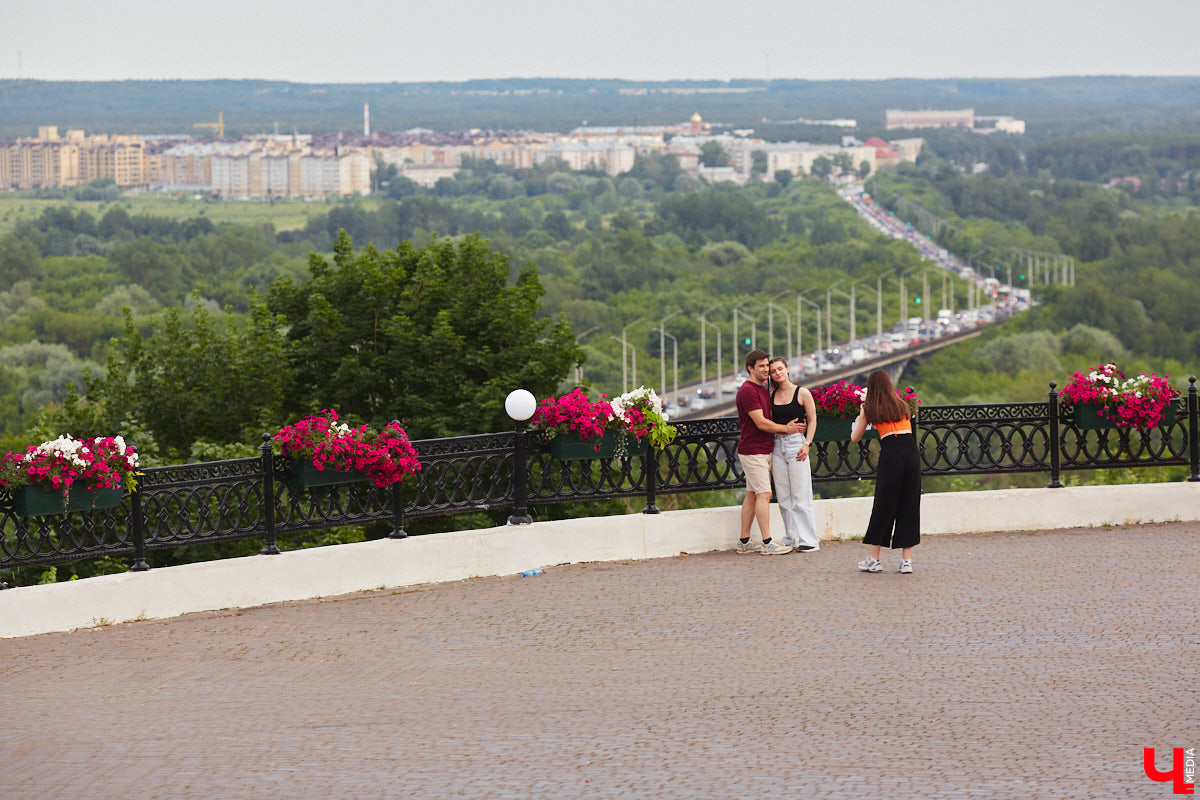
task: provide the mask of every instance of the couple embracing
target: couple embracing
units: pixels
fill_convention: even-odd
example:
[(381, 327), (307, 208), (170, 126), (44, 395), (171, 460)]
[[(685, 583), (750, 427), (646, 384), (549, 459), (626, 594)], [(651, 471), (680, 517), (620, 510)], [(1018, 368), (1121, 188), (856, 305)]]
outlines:
[[(736, 405), (740, 429), (738, 456), (746, 481), (747, 493), (742, 505), (740, 538), (737, 552), (773, 555), (818, 550), (819, 544), (815, 524), (809, 446), (817, 424), (814, 400), (810, 392), (793, 384), (785, 360), (755, 348), (747, 354), (745, 364), (750, 376), (737, 390)], [(772, 471), (785, 530), (782, 542), (774, 542), (769, 529)], [(762, 542), (750, 542), (751, 526), (757, 520)]]

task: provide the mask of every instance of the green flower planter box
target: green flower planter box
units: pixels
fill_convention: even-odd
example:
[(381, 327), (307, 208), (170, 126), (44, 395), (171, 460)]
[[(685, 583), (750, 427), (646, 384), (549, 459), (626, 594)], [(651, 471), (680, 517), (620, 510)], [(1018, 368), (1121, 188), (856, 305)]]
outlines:
[(357, 470), (346, 470), (329, 467), (319, 471), (308, 459), (298, 459), (292, 458), (290, 464), (292, 482), (296, 487), (305, 488), (354, 483), (366, 481), (367, 477), (364, 472)]
[(599, 437), (593, 436), (585, 440), (574, 434), (566, 433), (556, 435), (550, 442), (550, 451), (557, 458), (561, 460), (583, 460), (613, 458), (617, 444), (617, 435), (612, 432), (607, 432)]
[[(616, 457), (618, 444), (622, 437), (619, 432), (606, 431), (600, 438), (594, 436), (584, 440), (573, 434), (559, 434), (550, 440), (550, 452), (557, 458), (563, 461), (605, 459)], [(638, 443), (632, 435), (624, 435), (626, 444), (624, 456), (645, 456), (648, 445), (646, 441)]]
[(21, 517), (32, 517), (111, 508), (119, 505), (127, 493), (125, 489), (101, 489), (89, 490), (85, 485), (75, 485), (65, 499), (62, 491), (45, 489), (34, 485), (23, 485), (14, 491), (14, 512)]
[[(1073, 425), (1080, 430), (1094, 430), (1113, 429), (1117, 427), (1116, 423), (1099, 415), (1100, 404), (1079, 404), (1072, 407)], [(1182, 399), (1175, 399), (1164, 410), (1160, 425), (1162, 426), (1174, 424), (1177, 418), (1178, 409), (1181, 404)]]
[[(854, 419), (850, 419), (817, 415), (817, 428), (815, 436), (811, 437), (810, 441), (846, 441), (850, 440)], [(877, 432), (873, 429), (869, 429), (865, 433), (863, 438), (878, 438)]]

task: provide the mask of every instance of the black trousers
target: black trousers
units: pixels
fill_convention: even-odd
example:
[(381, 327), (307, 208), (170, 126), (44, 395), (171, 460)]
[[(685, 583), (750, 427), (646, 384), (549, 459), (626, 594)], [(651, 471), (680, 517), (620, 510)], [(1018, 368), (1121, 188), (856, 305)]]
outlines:
[(914, 434), (894, 434), (881, 439), (881, 443), (873, 508), (863, 544), (877, 545), (894, 549), (912, 547), (920, 543), (920, 508), (921, 480), (920, 457), (916, 446)]

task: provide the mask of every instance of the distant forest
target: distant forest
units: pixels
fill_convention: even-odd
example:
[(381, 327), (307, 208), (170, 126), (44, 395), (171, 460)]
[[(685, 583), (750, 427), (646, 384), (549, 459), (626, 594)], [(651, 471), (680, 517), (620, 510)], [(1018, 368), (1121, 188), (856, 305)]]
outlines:
[(767, 139), (837, 140), (843, 129), (795, 125), (793, 119), (853, 118), (859, 122), (859, 136), (881, 132), (886, 108), (974, 108), (977, 115), (1008, 115), (1027, 120), (1027, 143), (1086, 132), (1200, 128), (1200, 77), (1062, 77), (1039, 79), (971, 79), (851, 81), (758, 80), (641, 82), (622, 80), (537, 79), (481, 80), (451, 83), (311, 84), (250, 80), (71, 82), (0, 80), (0, 141), (35, 135), (38, 124), (83, 129), (90, 133), (211, 134), (193, 127), (194, 123), (214, 121), (222, 111), (229, 137), (272, 131), (314, 133), (362, 129), (362, 103), (370, 103), (372, 129), (398, 131), (419, 127), (442, 131), (475, 128), (565, 131), (581, 124), (661, 124), (685, 120), (696, 112), (719, 127), (751, 128)]

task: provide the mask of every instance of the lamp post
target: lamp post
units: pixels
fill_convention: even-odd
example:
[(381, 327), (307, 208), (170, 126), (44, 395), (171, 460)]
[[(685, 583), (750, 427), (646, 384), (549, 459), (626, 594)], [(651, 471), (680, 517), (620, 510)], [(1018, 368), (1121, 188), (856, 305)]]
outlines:
[(831, 300), (834, 287), (844, 282), (845, 279), (841, 279), (827, 287), (826, 318), (826, 333), (827, 337), (826, 346), (827, 350), (832, 350), (832, 315)]
[[(599, 330), (599, 326), (593, 326), (593, 327), (575, 337), (575, 343), (578, 345), (583, 338), (596, 331)], [(582, 384), (582, 364), (575, 364), (575, 373), (576, 377), (575, 382), (577, 386)]]
[[(790, 312), (772, 302), (768, 302), (768, 308), (769, 312), (778, 309), (785, 315), (786, 321), (786, 344), (785, 348), (790, 347), (791, 341), (791, 316)], [(773, 329), (773, 315), (770, 315), (769, 323)], [(772, 355), (775, 356), (773, 345), (773, 335), (772, 338)]]
[(900, 322), (902, 326), (906, 328), (908, 316), (906, 287), (903, 279), (907, 276), (913, 274), (918, 270), (914, 269), (902, 273), (899, 277), (900, 307)]
[(850, 283), (850, 292), (849, 296), (850, 300), (849, 313), (849, 339), (848, 341), (851, 347), (857, 339), (856, 332), (856, 293), (855, 286), (863, 279), (857, 279)]
[[(802, 297), (798, 299), (811, 306), (816, 310), (817, 317), (816, 336), (818, 350), (821, 344), (821, 306), (817, 303)], [(798, 334), (797, 343), (798, 352), (802, 355), (802, 349), (800, 349), (800, 341)], [(814, 367), (816, 363), (816, 350), (814, 350)], [(798, 328), (800, 327), (798, 323)]]
[(876, 315), (877, 319), (876, 334), (877, 332), (876, 345), (876, 354), (880, 353), (882, 345), (882, 297), (881, 284), (883, 279), (882, 275), (877, 282), (877, 289), (871, 289), (868, 285), (864, 285), (865, 290), (875, 293), (877, 302), (877, 311)]
[(665, 357), (665, 322), (669, 319), (677, 315), (682, 313), (682, 310), (677, 310), (672, 312), (660, 320), (660, 356), (661, 378), (661, 396), (666, 396), (666, 380)]
[[(811, 288), (797, 294), (796, 301), (796, 352), (798, 356), (802, 356), (803, 350), (801, 345), (802, 335), (802, 302), (808, 302), (812, 305), (816, 305), (804, 299), (804, 295), (813, 290), (817, 287), (809, 287)], [(818, 324), (817, 338), (820, 343), (820, 332)], [(818, 320), (820, 319), (818, 305)]]
[[(706, 318), (707, 313), (716, 310), (719, 306), (719, 304), (705, 310), (700, 314), (701, 332), (701, 356), (702, 360), (701, 371), (701, 385), (707, 385), (707, 371), (706, 364), (707, 360), (706, 337), (707, 324), (712, 324), (716, 327), (714, 323), (709, 323)], [(717, 370), (718, 376), (717, 381), (719, 384), (720, 362), (720, 331), (718, 327), (718, 335), (717, 344), (718, 348), (717, 357)]]
[[(756, 322), (752, 316), (741, 311), (739, 307), (734, 307), (733, 312), (733, 322), (734, 352), (738, 352), (742, 344), (738, 339), (737, 332), (737, 318), (739, 314), (748, 318), (751, 323), (751, 340), (750, 345), (752, 349), (756, 346)], [(734, 365), (733, 369), (735, 374), (737, 371), (737, 361), (736, 356), (733, 359)]]
[[(622, 360), (623, 364), (622, 373), (622, 393), (628, 392), (628, 388), (625, 357), (626, 335), (628, 329), (634, 325), (644, 321), (646, 318), (638, 318), (638, 319), (626, 325), (622, 329), (621, 341), (622, 343)], [(633, 358), (633, 378), (636, 383), (636, 349), (634, 349)]]
[(930, 318), (928, 314), (929, 298), (928, 273), (928, 268), (922, 272), (922, 302), (923, 310), (922, 317), (926, 324), (929, 322)]
[(678, 342), (676, 337), (668, 333), (664, 335), (671, 340), (673, 344), (673, 393), (676, 403), (678, 403), (679, 382), (678, 381)]
[(537, 406), (535, 397), (528, 390), (518, 389), (509, 393), (505, 401), (505, 411), (515, 423), (514, 452), (512, 480), (513, 490), (513, 510), (506, 523), (510, 525), (524, 525), (532, 523), (532, 517), (528, 514), (525, 476), (526, 470), (527, 435), (525, 424), (533, 415)]
[(624, 383), (624, 369), (626, 361), (625, 356), (625, 349), (627, 347), (633, 351), (634, 373), (636, 380), (636, 349), (630, 344), (626, 344), (621, 338), (614, 336), (609, 336), (612, 340), (622, 345), (623, 377), (623, 385), (622, 390), (624, 393), (627, 389)]
[[(853, 297), (848, 293), (834, 289), (833, 292), (842, 296), (851, 301), (851, 310), (853, 310)], [(853, 322), (851, 322), (851, 339), (847, 340), (851, 343), (853, 342)], [(827, 328), (832, 328), (831, 320), (827, 320)], [(829, 349), (832, 349), (831, 345)]]
[[(789, 293), (789, 290), (784, 290), (769, 298), (767, 302), (768, 316), (769, 344), (769, 351), (772, 356), (776, 355), (774, 344), (774, 333), (773, 310), (780, 307), (775, 305), (774, 301)], [(790, 316), (788, 316), (786, 345), (790, 348)], [(788, 312), (784, 311), (785, 315)]]

